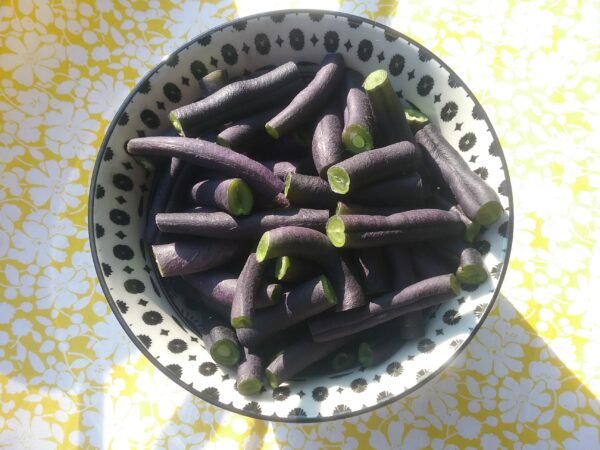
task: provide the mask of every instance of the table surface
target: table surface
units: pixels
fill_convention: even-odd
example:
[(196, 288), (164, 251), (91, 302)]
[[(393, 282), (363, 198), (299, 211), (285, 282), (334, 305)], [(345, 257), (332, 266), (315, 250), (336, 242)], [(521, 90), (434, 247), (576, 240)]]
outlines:
[[(263, 2), (251, 1), (13, 0), (0, 7), (0, 399), (0, 448), (216, 448), (330, 448), (334, 449), (465, 448), (600, 448), (600, 357), (600, 301), (599, 191), (600, 31), (600, 4), (596, 1), (413, 1), (400, 4), (393, 0), (340, 1), (335, 0)], [(258, 422), (214, 407), (176, 386), (148, 362), (130, 342), (113, 317), (98, 285), (91, 259), (87, 231), (87, 191), (96, 152), (113, 114), (140, 77), (163, 57), (194, 35), (238, 16), (284, 7), (315, 7), (350, 12), (386, 23), (420, 42), (444, 59), (473, 90), (495, 125), (509, 164), (515, 201), (515, 235), (511, 261), (499, 301), (472, 342), (458, 360), (425, 387), (385, 408), (347, 420), (311, 425)]]

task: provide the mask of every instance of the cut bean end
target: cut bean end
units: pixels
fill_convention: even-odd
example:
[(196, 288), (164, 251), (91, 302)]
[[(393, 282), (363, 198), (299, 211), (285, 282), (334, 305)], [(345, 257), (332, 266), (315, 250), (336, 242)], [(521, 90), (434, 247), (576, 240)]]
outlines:
[(354, 364), (356, 360), (354, 356), (346, 352), (340, 352), (335, 355), (331, 361), (331, 366), (334, 371), (341, 371), (349, 369)]
[(481, 230), (481, 226), (478, 222), (473, 222), (465, 228), (465, 240), (470, 243), (474, 242), (479, 235), (479, 234)]
[(235, 365), (238, 361), (240, 357), (240, 352), (236, 345), (230, 341), (225, 340), (221, 340), (214, 343), (210, 351), (211, 356), (216, 363), (224, 365), (229, 366)]
[(369, 132), (361, 127), (355, 125), (351, 125), (342, 133), (342, 140), (346, 149), (347, 150), (353, 153), (359, 153), (373, 148), (373, 138)]
[(450, 280), (450, 285), (455, 295), (459, 295), (461, 291), (460, 283), (458, 279), (455, 275), (451, 275)]
[(265, 232), (259, 241), (258, 246), (257, 244), (256, 258), (258, 262), (263, 262), (267, 257), (269, 251), (270, 245), (270, 237), (268, 232)]
[(358, 359), (361, 364), (366, 367), (370, 367), (373, 362), (373, 352), (369, 344), (363, 342), (359, 344), (358, 351)]
[(278, 258), (275, 264), (275, 275), (276, 279), (281, 281), (285, 278), (290, 266), (290, 259), (287, 255), (282, 257)]
[(418, 110), (413, 108), (404, 110), (405, 116), (409, 124), (413, 125), (416, 128), (421, 128), (426, 125), (429, 121), (428, 117)]
[(169, 119), (171, 122), (173, 126), (180, 136), (185, 137), (185, 132), (184, 134), (183, 128), (179, 120), (174, 112), (173, 111), (169, 113)]
[(266, 124), (265, 127), (266, 132), (274, 139), (279, 139), (280, 135), (278, 130), (269, 124)]
[(340, 217), (336, 215), (331, 217), (328, 221), (326, 225), (326, 233), (329, 239), (335, 247), (343, 247), (345, 243), (346, 238), (345, 233), (345, 225), (343, 221)]
[(247, 328), (251, 326), (252, 324), (250, 317), (244, 316), (238, 316), (240, 317), (235, 317), (231, 319), (231, 326), (234, 328)]
[(343, 168), (334, 166), (329, 168), (327, 172), (328, 181), (332, 191), (339, 194), (345, 194), (349, 192), (350, 186), (350, 179), (347, 173)]
[(216, 142), (217, 144), (227, 148), (231, 148), (231, 145), (229, 141), (219, 135), (218, 137), (217, 135)]
[(237, 388), (239, 392), (243, 395), (247, 396), (252, 395), (259, 393), (263, 385), (260, 379), (253, 378), (253, 379), (244, 380), (238, 383)]
[(232, 180), (229, 185), (227, 193), (228, 199), (228, 205), (231, 213), (236, 216), (249, 214), (253, 208), (253, 195), (248, 185), (242, 180), (237, 178)]
[(274, 389), (278, 387), (280, 383), (279, 379), (269, 370), (265, 370), (265, 375), (268, 381), (270, 386)]
[(476, 265), (466, 265), (458, 268), (456, 275), (458, 279), (462, 284), (471, 286), (478, 285), (485, 281), (488, 277), (487, 273), (483, 267)]
[(484, 204), (478, 211), (475, 216), (475, 221), (484, 226), (487, 226), (492, 224), (498, 220), (502, 214), (503, 209), (501, 204), (496, 201), (491, 201)]
[(338, 303), (338, 300), (333, 286), (329, 280), (326, 276), (321, 276), (320, 279), (323, 288), (324, 294), (327, 300), (330, 304), (334, 305)]
[(375, 89), (379, 86), (385, 83), (388, 78), (387, 70), (380, 69), (372, 72), (368, 75), (363, 83), (363, 88), (368, 91)]

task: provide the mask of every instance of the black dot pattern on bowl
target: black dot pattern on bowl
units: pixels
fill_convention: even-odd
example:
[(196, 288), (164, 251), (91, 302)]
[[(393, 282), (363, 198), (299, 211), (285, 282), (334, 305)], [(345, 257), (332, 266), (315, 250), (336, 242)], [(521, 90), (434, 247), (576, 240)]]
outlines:
[(217, 367), (214, 363), (210, 362), (203, 362), (199, 367), (199, 371), (201, 375), (205, 376), (209, 376), (213, 375), (216, 371)]
[(100, 199), (104, 197), (105, 193), (105, 189), (102, 185), (98, 184), (96, 187), (96, 195), (95, 193), (96, 199)]
[(141, 84), (138, 89), (138, 93), (139, 92), (143, 94), (148, 94), (151, 90), (151, 84), (149, 79), (145, 79)]
[(255, 37), (254, 41), (257, 52), (262, 55), (266, 55), (270, 52), (271, 46), (271, 44), (268, 36), (264, 33), (260, 33), (255, 36)]
[(180, 339), (174, 339), (169, 342), (167, 348), (168, 346), (169, 351), (175, 354), (181, 353), (187, 350), (188, 347), (186, 342)]
[(306, 413), (302, 408), (298, 408), (298, 407), (293, 409), (288, 413), (288, 417), (306, 417)]
[(113, 159), (114, 153), (111, 147), (107, 147), (104, 153), (103, 161), (109, 161)]
[(464, 341), (465, 340), (459, 339), (455, 339), (450, 342), (450, 346), (452, 349), (456, 349), (462, 345)]
[(475, 104), (472, 110), (472, 117), (477, 120), (484, 120), (485, 118), (485, 114), (481, 105), (477, 104)]
[(117, 188), (124, 191), (130, 191), (132, 190), (134, 185), (133, 182), (130, 177), (124, 174), (122, 174), (118, 173), (113, 176), (113, 185)]
[(95, 234), (97, 238), (100, 238), (104, 236), (105, 232), (104, 227), (101, 225), (97, 223), (95, 225)]
[(247, 25), (247, 21), (245, 20), (240, 20), (242, 21), (237, 21), (237, 22), (233, 24), (233, 28), (238, 31), (242, 31), (246, 29)]
[(461, 84), (459, 79), (454, 73), (450, 73), (448, 79), (448, 85), (452, 88), (457, 88), (461, 87)]
[(276, 23), (280, 23), (284, 21), (285, 18), (285, 14), (283, 13), (280, 13), (276, 14), (272, 14), (270, 17), (272, 21)]
[(200, 60), (196, 60), (192, 62), (190, 66), (190, 70), (192, 74), (197, 80), (201, 80), (204, 76), (208, 74), (208, 70), (203, 62), (199, 61)]
[(259, 414), (263, 411), (262, 410), (260, 406), (257, 402), (253, 401), (248, 403), (242, 408), (244, 411), (251, 412)]
[(391, 75), (394, 76), (398, 76), (403, 72), (405, 65), (405, 57), (399, 54), (394, 54), (390, 60), (388, 68)]
[(234, 65), (237, 63), (238, 59), (238, 54), (234, 46), (230, 44), (226, 44), (222, 46), (221, 50), (221, 54), (225, 62), (230, 65)]
[(217, 388), (213, 387), (209, 387), (200, 391), (200, 393), (203, 397), (208, 398), (214, 401), (218, 401), (219, 399), (219, 392)]
[(430, 93), (434, 86), (434, 80), (431, 76), (427, 75), (424, 75), (419, 81), (417, 87), (417, 93), (421, 96), (426, 96)]
[(488, 177), (488, 169), (485, 167), (478, 167), (478, 168), (474, 170), (474, 173), (478, 174), (483, 180), (486, 180)]
[(395, 361), (391, 363), (386, 367), (386, 372), (391, 376), (396, 377), (402, 374), (403, 372), (403, 367), (400, 362)]
[(208, 46), (212, 41), (212, 36), (210, 35), (200, 37), (197, 41), (198, 43), (199, 44), (204, 47)]
[(124, 244), (118, 244), (113, 247), (113, 253), (116, 258), (120, 260), (130, 260), (134, 257), (134, 253), (132, 249), (128, 245)]
[(163, 318), (161, 314), (159, 312), (155, 311), (148, 311), (144, 313), (143, 312), (142, 318), (145, 324), (154, 326), (159, 324), (163, 322)]
[(364, 62), (368, 61), (371, 57), (373, 52), (373, 44), (370, 40), (364, 39), (362, 40), (361, 40), (358, 47), (357, 54), (360, 60)]
[(392, 396), (392, 394), (388, 391), (381, 391), (377, 396), (377, 401), (379, 402), (384, 400)]
[(449, 325), (454, 325), (460, 322), (461, 318), (461, 315), (455, 310), (449, 310), (444, 313), (443, 318), (443, 322)]
[(471, 149), (476, 143), (477, 139), (474, 133), (472, 132), (468, 132), (460, 138), (458, 146), (461, 151), (465, 152)]
[(315, 22), (319, 22), (323, 19), (324, 15), (325, 14), (319, 13), (309, 13), (309, 16), (311, 20)]
[(173, 68), (177, 66), (179, 62), (179, 57), (177, 53), (174, 53), (170, 55), (165, 62), (166, 65)]
[(477, 305), (474, 310), (474, 313), (477, 318), (481, 318), (481, 317), (487, 308), (488, 304), (487, 303), (484, 303)]
[(430, 339), (426, 338), (421, 340), (420, 340), (417, 346), (418, 350), (423, 353), (430, 353), (435, 347), (435, 343)]
[(121, 300), (117, 300), (116, 303), (118, 307), (122, 314), (126, 314), (128, 312), (129, 308), (126, 303)]
[(290, 390), (289, 387), (285, 386), (280, 386), (274, 389), (272, 394), (273, 398), (274, 399), (278, 401), (282, 401), (288, 398), (290, 394)]
[(144, 334), (141, 334), (137, 336), (137, 337), (142, 344), (147, 348), (149, 349), (151, 347), (152, 343), (152, 339), (148, 336)]
[(145, 290), (145, 286), (143, 282), (137, 279), (129, 279), (124, 282), (124, 287), (126, 291), (132, 294), (136, 294), (143, 293)]
[(342, 404), (340, 404), (336, 406), (333, 411), (334, 414), (341, 414), (346, 413), (351, 411), (351, 408), (346, 405)]
[(445, 104), (442, 108), (440, 113), (440, 117), (444, 122), (448, 122), (452, 120), (457, 115), (458, 111), (458, 106), (455, 102), (451, 101)]
[(367, 381), (363, 378), (356, 378), (358, 379), (354, 379), (351, 383), (350, 386), (353, 391), (357, 393), (363, 392), (367, 387)]
[(129, 120), (129, 114), (128, 116), (127, 112), (123, 112), (118, 121), (118, 124), (122, 126), (124, 126), (128, 124)]
[(500, 155), (500, 147), (497, 141), (495, 139), (490, 145), (488, 152), (491, 156), (499, 157)]
[(102, 263), (102, 268), (103, 272), (106, 277), (110, 277), (110, 276), (112, 273), (113, 272), (111, 266), (107, 263)]
[(416, 375), (416, 379), (419, 380), (427, 376), (430, 372), (430, 371), (426, 369), (422, 369), (418, 371), (417, 371)]
[(508, 226), (508, 222), (504, 222), (499, 226), (498, 231), (498, 232), (502, 237), (506, 237), (507, 235)]
[(391, 30), (385, 30), (384, 34), (385, 38), (388, 42), (392, 42), (396, 41), (399, 37), (399, 34)]
[(312, 398), (316, 401), (320, 402), (325, 400), (328, 396), (328, 389), (325, 387), (320, 386), (312, 390)]
[(508, 194), (508, 185), (506, 180), (502, 180), (502, 181), (498, 187), (497, 192), (498, 190), (498, 193), (504, 196), (507, 196)]
[(160, 124), (160, 120), (157, 114), (153, 111), (149, 109), (145, 109), (140, 113), (140, 118), (144, 124), (146, 126), (151, 129), (155, 129), (159, 128)]
[(350, 27), (351, 28), (357, 28), (362, 24), (362, 20), (353, 18), (348, 18), (348, 24)]
[(489, 251), (491, 247), (491, 246), (490, 242), (486, 240), (478, 240), (474, 245), (475, 248), (479, 251), (482, 256), (486, 255)]
[(181, 378), (182, 374), (182, 368), (180, 365), (176, 364), (170, 364), (165, 367), (178, 378)]
[(166, 98), (170, 101), (174, 103), (181, 101), (182, 97), (182, 93), (178, 86), (174, 83), (168, 82), (163, 87), (163, 92)]
[(419, 60), (423, 62), (426, 62), (432, 59), (432, 56), (430, 52), (423, 48), (419, 48), (418, 53)]
[(331, 53), (336, 52), (339, 46), (339, 36), (337, 32), (332, 30), (325, 32), (324, 39), (324, 46), (326, 50), (327, 51)]
[(128, 213), (122, 210), (118, 209), (112, 209), (109, 213), (109, 217), (112, 222), (117, 225), (125, 226), (129, 224), (130, 222), (130, 217)]
[(290, 45), (293, 50), (299, 51), (303, 49), (305, 43), (305, 39), (303, 31), (297, 28), (295, 28), (290, 31), (289, 36)]
[(501, 262), (494, 266), (491, 271), (492, 276), (497, 279), (499, 276), (501, 272), (503, 267), (503, 263)]

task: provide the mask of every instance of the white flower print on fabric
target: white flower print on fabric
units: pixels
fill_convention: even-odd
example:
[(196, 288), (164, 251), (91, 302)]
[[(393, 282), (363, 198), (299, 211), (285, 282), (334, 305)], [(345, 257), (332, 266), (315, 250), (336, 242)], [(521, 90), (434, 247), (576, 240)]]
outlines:
[(73, 208), (78, 206), (81, 202), (81, 197), (86, 191), (83, 185), (75, 183), (80, 177), (80, 173), (79, 169), (71, 167), (61, 167), (57, 161), (53, 160), (49, 160), (41, 163), (38, 168), (34, 168), (28, 171), (26, 180), (32, 186), (29, 190), (33, 202), (38, 206), (42, 206), (50, 201), (50, 209), (55, 212), (61, 212), (68, 208)]
[(109, 359), (117, 363), (122, 363), (126, 361), (130, 361), (130, 358), (138, 359), (140, 354), (117, 321), (114, 315), (108, 315), (104, 322), (99, 322), (93, 328), (95, 336), (92, 346), (95, 353), (98, 358)]
[[(174, 23), (169, 28), (174, 37), (179, 38), (185, 41), (189, 40), (201, 33), (224, 22), (223, 13), (223, 9), (227, 8), (231, 9), (231, 3), (227, 0), (220, 1), (216, 3), (203, 2), (199, 2), (192, 0), (184, 0), (179, 7), (174, 9), (171, 13), (170, 17)], [(198, 17), (202, 17), (202, 22), (198, 21)]]
[(7, 279), (12, 284), (4, 292), (5, 299), (15, 299), (18, 295), (21, 297), (28, 297), (32, 295), (34, 291), (35, 281), (35, 277), (26, 272), (20, 273), (12, 264), (7, 264), (5, 268), (4, 273)]
[(10, 240), (10, 236), (14, 232), (15, 228), (14, 224), (21, 217), (21, 210), (17, 206), (10, 204), (0, 205), (0, 257), (3, 257), (8, 252)]
[(521, 423), (531, 422), (537, 419), (541, 412), (541, 408), (550, 406), (551, 397), (545, 390), (545, 383), (541, 381), (536, 383), (532, 379), (524, 378), (518, 381), (511, 377), (507, 377), (499, 389), (499, 393), (500, 401), (498, 406), (501, 413), (502, 420), (506, 423), (513, 423), (517, 421)]
[(35, 409), (33, 414), (29, 411), (25, 409), (18, 409), (11, 414), (11, 417), (6, 420), (6, 425), (0, 436), (0, 447), (4, 449), (19, 450), (56, 449), (57, 445), (53, 435), (50, 424), (40, 416), (41, 406)]
[(39, 277), (38, 282), (39, 289), (36, 291), (37, 303), (38, 308), (43, 309), (47, 309), (51, 308), (62, 309), (74, 307), (75, 311), (84, 307), (89, 303), (90, 297), (82, 297), (82, 294), (88, 293), (90, 285), (85, 271), (77, 271), (70, 267), (63, 267), (59, 269), (51, 266), (45, 268), (43, 274)]
[(100, 75), (100, 77), (92, 83), (92, 87), (87, 98), (89, 102), (89, 111), (93, 114), (101, 114), (103, 119), (108, 120), (112, 119), (117, 109), (129, 91), (129, 87), (122, 82), (106, 75)]
[(39, 35), (33, 32), (26, 32), (21, 40), (13, 36), (8, 36), (4, 42), (5, 48), (12, 53), (4, 53), (0, 54), (0, 68), (8, 71), (12, 71), (12, 78), (17, 81), (27, 86), (31, 86), (37, 80), (47, 83), (51, 80), (54, 74), (54, 69), (58, 68), (60, 60), (64, 59), (64, 50), (63, 46), (57, 43), (57, 37), (51, 34)]
[(96, 120), (92, 119), (85, 108), (76, 108), (72, 102), (56, 102), (52, 101), (51, 105), (53, 109), (47, 113), (45, 121), (49, 126), (46, 135), (46, 145), (55, 153), (59, 154), (67, 159), (77, 156), (89, 156), (91, 146), (97, 139), (97, 132), (100, 127), (100, 123)]
[(46, 210), (38, 210), (28, 215), (22, 225), (22, 230), (16, 229), (12, 238), (12, 246), (7, 255), (24, 264), (30, 264), (34, 262), (39, 266), (47, 266), (51, 261), (64, 262), (66, 258), (66, 250), (69, 244), (68, 237), (75, 235), (77, 231), (70, 220), (66, 218), (61, 218)]

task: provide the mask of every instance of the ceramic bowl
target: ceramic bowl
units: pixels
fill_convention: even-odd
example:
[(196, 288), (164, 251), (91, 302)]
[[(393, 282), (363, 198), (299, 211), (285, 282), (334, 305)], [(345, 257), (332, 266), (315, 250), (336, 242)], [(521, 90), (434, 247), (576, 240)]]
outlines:
[[(128, 96), (109, 127), (98, 155), (91, 184), (89, 202), (89, 225), (91, 246), (98, 277), (109, 304), (128, 336), (149, 360), (172, 380), (193, 394), (222, 408), (252, 417), (270, 420), (300, 422), (323, 421), (352, 416), (387, 404), (421, 387), (447, 366), (471, 339), (492, 307), (505, 273), (510, 250), (512, 227), (512, 198), (506, 162), (491, 123), (471, 91), (445, 63), (417, 42), (386, 26), (352, 15), (323, 11), (292, 10), (261, 14), (236, 20), (205, 33), (181, 47), (148, 73)], [(380, 68), (388, 70), (398, 95), (415, 105), (440, 127), (447, 140), (457, 148), (468, 164), (498, 192), (505, 210), (504, 217), (482, 234), (478, 244), (484, 254), (484, 261), (491, 275), (487, 282), (438, 308), (429, 318), (425, 337), (405, 344), (386, 362), (372, 368), (358, 368), (341, 373), (295, 380), (274, 390), (268, 389), (253, 397), (244, 397), (235, 390), (235, 374), (213, 362), (196, 334), (186, 325), (187, 305), (159, 276), (148, 246), (141, 240), (141, 229), (146, 217), (149, 191), (153, 181), (153, 169), (125, 153), (126, 142), (133, 137), (159, 135), (169, 127), (168, 111), (199, 98), (199, 78), (212, 70), (225, 67), (232, 77), (269, 65), (276, 65), (289, 61), (318, 63), (327, 52), (340, 52), (348, 66), (365, 74)]]

